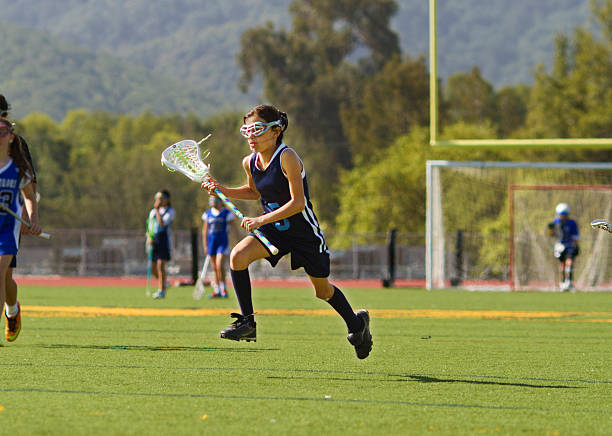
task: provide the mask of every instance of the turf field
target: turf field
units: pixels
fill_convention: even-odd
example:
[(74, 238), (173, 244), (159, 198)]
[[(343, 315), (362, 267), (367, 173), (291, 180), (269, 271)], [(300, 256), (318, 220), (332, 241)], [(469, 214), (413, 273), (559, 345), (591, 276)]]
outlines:
[(370, 309), (375, 348), (368, 359), (359, 361), (347, 341), (343, 321), (307, 289), (254, 289), (258, 326), (257, 343), (238, 343), (219, 339), (218, 332), (232, 321), (227, 314), (238, 307), (235, 299), (193, 301), (190, 287), (171, 289), (165, 301), (146, 299), (143, 288), (20, 287), (24, 326), (17, 341), (0, 348), (3, 382), (0, 388), (0, 427), (2, 434), (246, 434), (329, 435), (460, 434), (612, 435), (612, 294), (500, 293), (395, 289), (345, 289), (353, 307)]

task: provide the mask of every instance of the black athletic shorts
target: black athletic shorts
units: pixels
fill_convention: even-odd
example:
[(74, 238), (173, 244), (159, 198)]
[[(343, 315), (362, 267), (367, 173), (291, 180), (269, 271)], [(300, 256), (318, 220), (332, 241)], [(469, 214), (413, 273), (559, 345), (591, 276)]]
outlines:
[[(308, 275), (318, 278), (327, 278), (330, 274), (330, 258), (328, 252), (320, 252), (320, 244), (313, 244), (311, 240), (306, 241), (295, 238), (283, 238), (282, 232), (274, 231), (263, 231), (264, 225), (260, 230), (279, 251), (276, 255), (271, 254), (266, 259), (274, 268), (281, 258), (290, 252), (291, 256), (291, 269), (294, 270), (303, 267)], [(257, 236), (252, 233), (250, 234), (257, 239)], [(263, 246), (269, 251), (262, 242)]]
[(170, 244), (167, 232), (161, 232), (155, 235), (152, 246), (152, 261), (162, 260), (167, 261), (171, 260)]
[(565, 260), (569, 258), (573, 259), (579, 255), (579, 246), (575, 245), (577, 246), (572, 246), (566, 247), (564, 251), (560, 254), (559, 258), (558, 258), (560, 262), (564, 262)]

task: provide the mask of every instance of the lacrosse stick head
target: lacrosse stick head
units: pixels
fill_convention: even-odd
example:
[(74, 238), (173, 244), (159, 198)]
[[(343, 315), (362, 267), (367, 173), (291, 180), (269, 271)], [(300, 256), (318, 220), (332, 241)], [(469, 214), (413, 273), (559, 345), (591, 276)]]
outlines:
[[(209, 176), (209, 165), (205, 164), (199, 146), (204, 140), (208, 139), (209, 135), (197, 144), (194, 140), (183, 140), (171, 145), (162, 152), (161, 159), (161, 163), (167, 167), (169, 171), (178, 171), (182, 173), (190, 179), (197, 182), (202, 182)], [(204, 160), (208, 155), (206, 153)]]
[(602, 219), (596, 219), (591, 222), (591, 226), (594, 228), (598, 228), (609, 232), (612, 233), (612, 227), (606, 220)]

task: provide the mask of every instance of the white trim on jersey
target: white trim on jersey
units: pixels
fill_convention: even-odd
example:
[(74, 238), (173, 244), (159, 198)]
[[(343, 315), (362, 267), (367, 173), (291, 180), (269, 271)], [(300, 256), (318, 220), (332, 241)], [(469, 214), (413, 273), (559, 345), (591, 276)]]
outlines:
[(311, 226), (315, 235), (321, 242), (319, 246), (319, 252), (321, 253), (325, 252), (329, 252), (328, 248), (326, 245), (324, 237), (323, 232), (319, 226), (317, 221), (312, 210), (308, 206), (308, 201), (305, 197), (305, 202), (306, 206), (302, 213), (304, 218)]
[[(303, 162), (296, 152), (291, 148), (282, 143), (281, 146), (285, 146), (285, 148), (281, 151), (283, 152), (287, 150), (290, 150), (294, 152), (298, 158), (300, 162), (302, 170), (301, 171), (301, 175), (302, 179), (304, 179), (306, 175), (305, 168), (305, 164), (304, 166)], [(282, 166), (282, 161), (281, 163), (281, 169), (286, 178), (287, 175)], [(282, 160), (282, 155), (281, 158)]]
[[(322, 229), (320, 227), (313, 210), (308, 207), (309, 200), (304, 195), (304, 200), (305, 208), (301, 213), (306, 222), (311, 226), (314, 235), (320, 240), (319, 251), (321, 253), (328, 253), (329, 251), (325, 241)], [(302, 167), (301, 174), (302, 182), (306, 176), (305, 166), (295, 151), (282, 142), (273, 155), (271, 161), (272, 161), (279, 152), (281, 153), (285, 151), (290, 150), (294, 152), (298, 158)], [(281, 164), (281, 169), (285, 178), (287, 175), (282, 167), (282, 161)], [(255, 160), (255, 164), (257, 167), (257, 160)]]

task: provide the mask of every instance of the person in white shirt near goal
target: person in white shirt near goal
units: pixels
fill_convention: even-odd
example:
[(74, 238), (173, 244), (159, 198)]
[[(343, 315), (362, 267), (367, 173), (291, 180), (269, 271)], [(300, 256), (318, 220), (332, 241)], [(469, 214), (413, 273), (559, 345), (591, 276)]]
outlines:
[(559, 260), (561, 277), (560, 282), (560, 291), (565, 292), (575, 290), (573, 282), (574, 259), (579, 253), (579, 248), (578, 244), (579, 236), (578, 226), (575, 220), (569, 218), (570, 209), (568, 203), (559, 203), (555, 208), (556, 217), (552, 222), (548, 224), (548, 235), (556, 237), (556, 242), (554, 246), (554, 256)]

